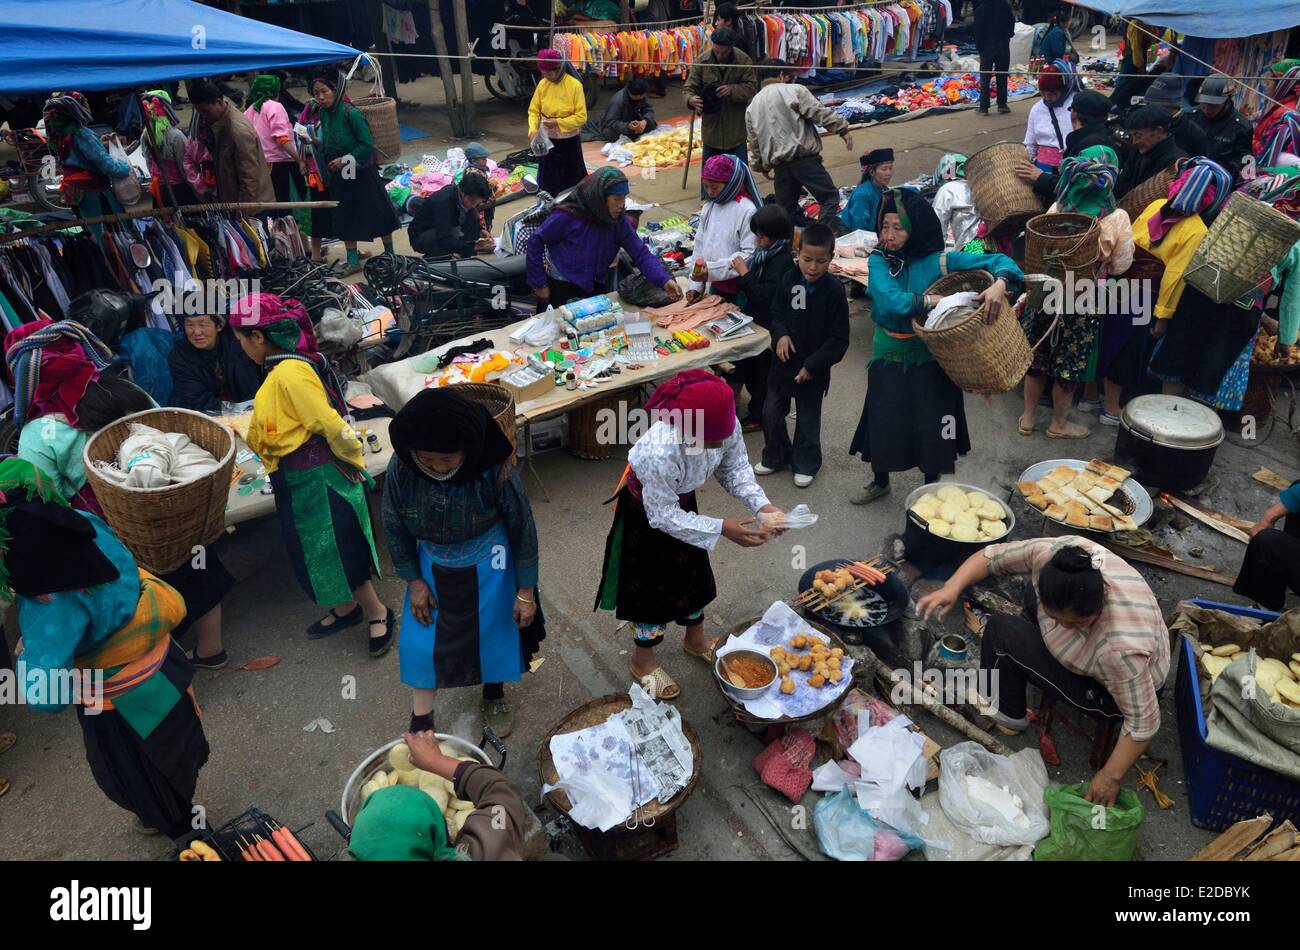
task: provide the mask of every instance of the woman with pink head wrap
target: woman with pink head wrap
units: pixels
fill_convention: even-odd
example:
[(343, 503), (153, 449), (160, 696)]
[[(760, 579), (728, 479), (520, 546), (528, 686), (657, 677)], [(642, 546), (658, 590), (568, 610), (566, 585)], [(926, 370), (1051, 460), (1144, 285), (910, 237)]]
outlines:
[(713, 518), (699, 515), (695, 492), (712, 477), (755, 514), (766, 512), (780, 519), (781, 514), (756, 482), (737, 420), (733, 395), (728, 384), (706, 370), (687, 370), (658, 386), (645, 405), (649, 427), (629, 452), (628, 465), (615, 494), (615, 518), (607, 539), (603, 572), (594, 605), (631, 624), (634, 641), (631, 674), (652, 696), (668, 700), (680, 696), (680, 688), (656, 660), (654, 651), (671, 621), (685, 627), (684, 652), (710, 664), (719, 639), (705, 640), (702, 611), (717, 595), (708, 555), (722, 536), (745, 548), (760, 545), (778, 533), (755, 518)]
[(320, 639), (367, 620), (369, 624), (369, 653), (380, 657), (391, 647), (394, 615), (380, 600), (370, 577), (380, 575), (365, 490), (373, 481), (364, 466), (364, 446), (351, 424), (342, 385), (327, 359), (319, 352), (310, 316), (299, 301), (270, 294), (254, 294), (240, 299), (231, 307), (230, 324), (247, 356), (265, 369), (266, 378), (256, 394), (245, 442), (261, 459), (271, 483), (288, 557), (299, 583), (314, 602), (331, 608), (327, 616), (306, 629), (309, 639)]
[(756, 236), (750, 226), (750, 220), (758, 208), (759, 190), (747, 164), (734, 155), (719, 152), (704, 160), (701, 176), (706, 199), (700, 215), (693, 255), (687, 262), (690, 273), (687, 300), (693, 301), (702, 297), (707, 283), (711, 283), (711, 292), (733, 303), (739, 291), (739, 273), (734, 269), (733, 260), (739, 256), (748, 262), (757, 250)]
[(555, 197), (575, 185), (588, 174), (582, 154), (580, 132), (587, 119), (585, 95), (582, 82), (566, 70), (562, 54), (557, 49), (547, 48), (537, 52), (537, 67), (541, 76), (529, 105), (529, 140), (539, 144), (544, 137), (552, 146), (540, 159), (538, 177), (540, 189)]

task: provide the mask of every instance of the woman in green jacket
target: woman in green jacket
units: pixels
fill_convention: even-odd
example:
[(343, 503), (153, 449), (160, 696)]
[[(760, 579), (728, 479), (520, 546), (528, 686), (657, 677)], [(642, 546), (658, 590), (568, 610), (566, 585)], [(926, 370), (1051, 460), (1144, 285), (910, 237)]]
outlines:
[(382, 239), (385, 254), (393, 254), (392, 233), (401, 225), (377, 171), (373, 138), (365, 116), (344, 96), (339, 96), (334, 83), (322, 76), (311, 80), (310, 89), (313, 97), (300, 120), (311, 128), (318, 187), (324, 190), (319, 199), (339, 201), (337, 208), (313, 210), (311, 230), (312, 258), (321, 261), (321, 238), (337, 238), (345, 243), (348, 267), (345, 276), (360, 270), (357, 242)]

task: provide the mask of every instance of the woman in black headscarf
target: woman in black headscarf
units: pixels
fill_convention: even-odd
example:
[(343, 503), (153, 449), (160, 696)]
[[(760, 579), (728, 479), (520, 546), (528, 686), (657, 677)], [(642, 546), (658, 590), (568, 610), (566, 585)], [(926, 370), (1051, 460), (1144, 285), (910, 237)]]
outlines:
[(517, 472), (513, 470), (514, 448), (484, 406), (458, 394), (454, 388), (423, 390), (402, 408), (389, 429), (395, 452), (388, 468), (383, 503), (384, 531), (397, 574), (408, 583), (399, 648), (401, 680), (414, 690), (410, 732), (432, 730), (435, 689), (483, 684), (482, 710), (486, 724), (502, 738), (512, 731), (514, 712), (504, 695), (503, 683), (518, 681), (546, 633), (537, 594), (538, 542), (531, 508)]
[(923, 321), (939, 299), (926, 291), (943, 273), (971, 270), (988, 270), (996, 279), (979, 297), (993, 305), (1006, 305), (1006, 290), (1019, 291), (1024, 275), (1010, 257), (944, 251), (943, 229), (934, 211), (920, 194), (907, 188), (886, 191), (881, 202), (877, 231), (880, 245), (870, 256), (868, 287), (875, 330), (868, 368), (868, 395), (850, 448), (872, 466), (874, 481), (851, 499), (854, 504), (867, 504), (890, 492), (890, 473), (920, 468), (925, 484), (937, 481), (940, 474), (955, 472), (956, 457), (970, 449), (962, 396), (913, 329), (912, 319)]

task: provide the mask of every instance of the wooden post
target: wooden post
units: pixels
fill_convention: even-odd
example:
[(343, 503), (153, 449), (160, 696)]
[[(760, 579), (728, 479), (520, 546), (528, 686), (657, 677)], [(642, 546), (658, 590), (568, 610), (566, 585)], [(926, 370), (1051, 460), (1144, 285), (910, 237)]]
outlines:
[[(382, 1), (366, 3), (370, 28), (372, 35), (372, 45), (378, 59), (393, 51), (383, 27), (383, 6)], [(391, 74), (392, 78), (392, 88), (389, 92), (396, 106), (400, 108), (400, 100), (397, 89), (397, 61), (390, 56), (386, 57), (392, 64)]]
[(619, 0), (620, 16), (619, 21), (621, 25), (626, 25), (631, 22), (630, 11), (630, 0)]
[(448, 48), (441, 18), (440, 0), (428, 0), (432, 37), (434, 44), (435, 54), (442, 80), (451, 128), (452, 137), (463, 137), (464, 133), (463, 117), (456, 100), (455, 87), (448, 57)]
[(461, 80), (461, 96), (463, 135), (468, 138), (477, 135), (475, 116), (475, 97), (473, 84), (474, 76), (470, 54), (467, 21), (466, 0), (451, 0), (458, 52), (467, 58), (459, 60)]

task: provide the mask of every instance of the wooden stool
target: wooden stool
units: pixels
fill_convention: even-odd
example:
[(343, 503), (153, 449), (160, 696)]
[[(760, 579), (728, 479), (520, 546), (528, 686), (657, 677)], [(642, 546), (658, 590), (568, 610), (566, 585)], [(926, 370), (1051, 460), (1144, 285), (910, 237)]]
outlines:
[[(1095, 733), (1090, 735), (1087, 731), (1067, 717), (1062, 717), (1066, 723), (1091, 741), (1090, 764), (1094, 771), (1099, 770), (1107, 760), (1117, 741), (1122, 721), (1083, 713), (1098, 724)], [(1042, 733), (1049, 734), (1056, 710), (1057, 699), (1045, 691), (1038, 713), (1038, 724)]]

